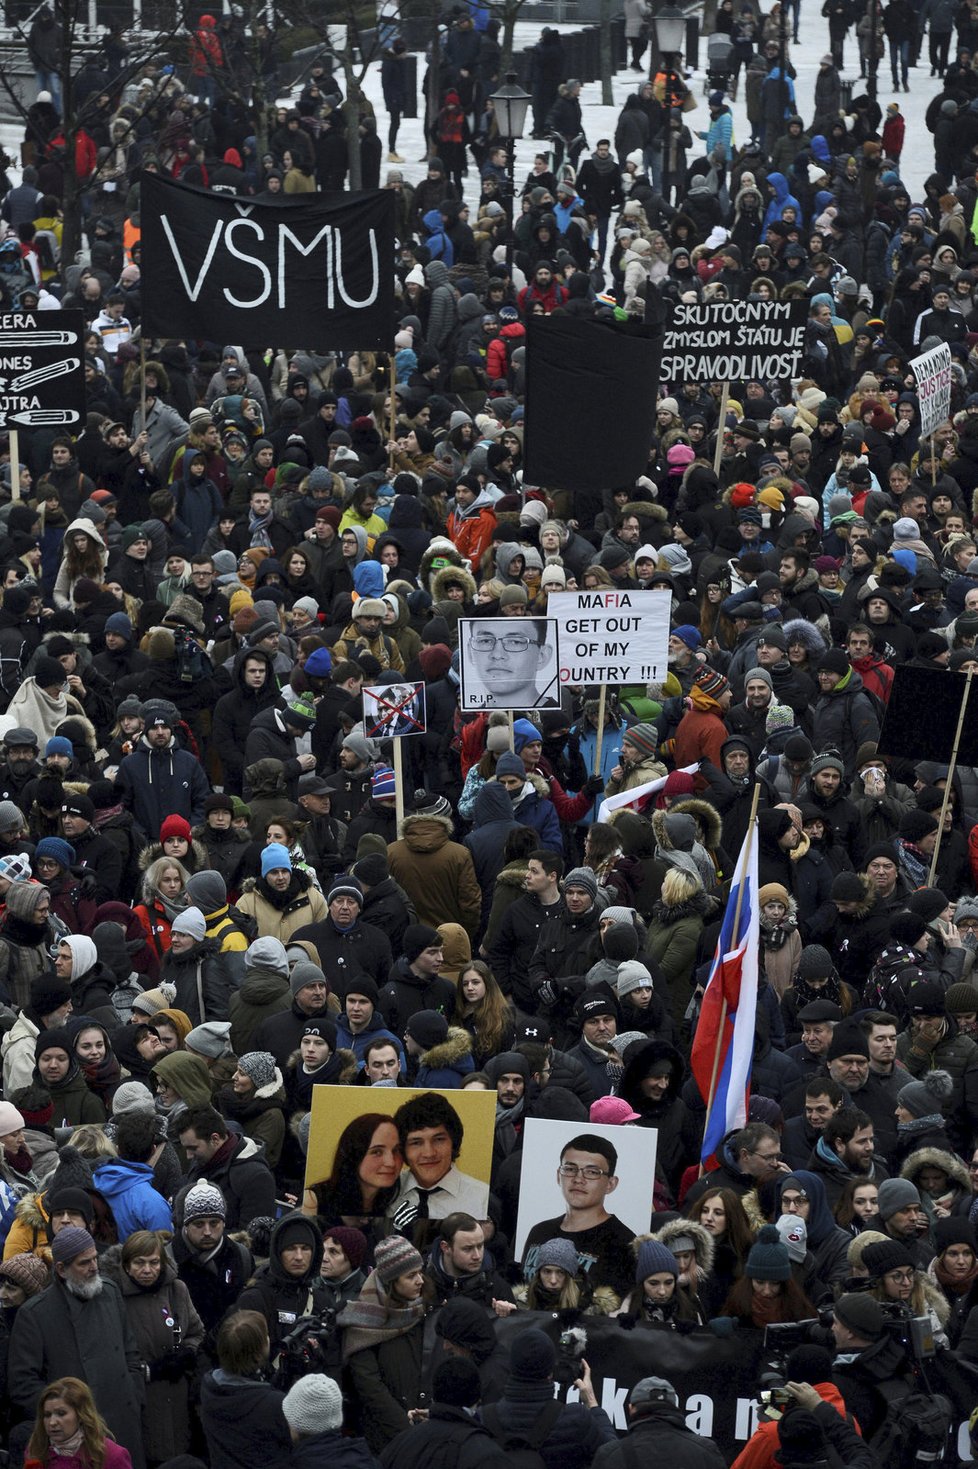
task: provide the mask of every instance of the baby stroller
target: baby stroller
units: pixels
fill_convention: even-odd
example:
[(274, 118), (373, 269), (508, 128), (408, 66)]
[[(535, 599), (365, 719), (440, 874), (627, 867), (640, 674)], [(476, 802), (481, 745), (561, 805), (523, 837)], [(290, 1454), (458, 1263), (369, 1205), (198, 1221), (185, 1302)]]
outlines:
[(704, 84), (704, 93), (708, 94), (714, 91), (728, 92), (732, 67), (733, 44), (729, 35), (724, 33), (714, 33), (707, 38), (707, 59), (706, 76)]

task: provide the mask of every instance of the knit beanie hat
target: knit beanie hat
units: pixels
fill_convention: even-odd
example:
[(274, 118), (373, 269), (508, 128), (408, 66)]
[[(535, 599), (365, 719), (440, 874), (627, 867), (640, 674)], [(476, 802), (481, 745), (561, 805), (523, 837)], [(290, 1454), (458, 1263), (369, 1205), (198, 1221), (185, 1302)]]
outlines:
[(25, 1124), (24, 1118), (20, 1112), (11, 1102), (4, 1100), (0, 1102), (0, 1139), (23, 1128)]
[(301, 989), (308, 985), (320, 983), (328, 985), (324, 973), (320, 967), (310, 961), (300, 960), (293, 968), (289, 979), (290, 989), (293, 996), (297, 995)]
[(237, 1061), (237, 1069), (248, 1076), (257, 1091), (274, 1083), (278, 1074), (274, 1056), (268, 1051), (252, 1051), (240, 1056)]
[(132, 1008), (137, 1013), (151, 1017), (168, 1007), (176, 997), (176, 990), (173, 985), (164, 983), (158, 987), (145, 991), (134, 999)]
[(49, 890), (42, 885), (24, 881), (17, 881), (8, 890), (6, 896), (6, 909), (13, 917), (29, 921), (33, 918), (36, 907), (45, 897), (50, 898)]
[(950, 986), (945, 995), (945, 1006), (948, 1014), (957, 1015), (978, 1012), (978, 987), (968, 983), (962, 982)]
[(915, 1119), (940, 1113), (943, 1105), (953, 1093), (953, 1083), (950, 1074), (943, 1069), (935, 1069), (926, 1073), (921, 1079), (912, 1081), (903, 1086), (898, 1093), (897, 1099), (898, 1105), (910, 1112)]
[(331, 904), (337, 898), (345, 897), (353, 899), (362, 910), (363, 904), (363, 891), (359, 883), (350, 876), (340, 876), (335, 879), (329, 889), (326, 896), (327, 904)]
[(936, 1252), (940, 1256), (950, 1245), (963, 1244), (968, 1246), (978, 1255), (978, 1244), (974, 1225), (967, 1218), (960, 1216), (951, 1216), (947, 1218), (938, 1219), (933, 1222), (933, 1229)]
[(859, 1336), (871, 1341), (877, 1341), (882, 1335), (885, 1328), (884, 1317), (880, 1304), (870, 1296), (862, 1293), (850, 1293), (842, 1296), (836, 1301), (833, 1309), (836, 1316), (841, 1323)]
[(115, 1091), (112, 1097), (111, 1108), (113, 1118), (126, 1114), (155, 1113), (155, 1105), (153, 1095), (141, 1081), (130, 1080), (122, 1083)]
[(288, 849), (281, 843), (270, 843), (264, 847), (261, 856), (261, 875), (265, 878), (271, 871), (283, 869), (292, 872), (292, 863)]
[(773, 1225), (765, 1225), (761, 1230), (755, 1243), (749, 1252), (744, 1272), (747, 1278), (763, 1281), (785, 1282), (791, 1278), (791, 1266), (787, 1248), (782, 1242), (777, 1228)]
[(860, 1026), (854, 1022), (838, 1024), (834, 1030), (826, 1056), (827, 1061), (846, 1056), (857, 1055), (869, 1060), (868, 1042)]
[(68, 1264), (88, 1249), (94, 1248), (94, 1240), (88, 1230), (75, 1226), (69, 1226), (56, 1233), (51, 1245), (51, 1251), (54, 1262)]
[(496, 1338), (490, 1319), (481, 1305), (463, 1295), (455, 1295), (435, 1315), (435, 1334), (445, 1341), (466, 1348), (474, 1362), (481, 1365), (491, 1356), (496, 1346)]
[(410, 965), (425, 950), (431, 947), (440, 946), (442, 941), (436, 929), (424, 924), (409, 924), (404, 933), (401, 946), (403, 955)]
[(636, 1284), (641, 1285), (651, 1274), (668, 1273), (678, 1280), (678, 1267), (673, 1252), (658, 1240), (649, 1239), (642, 1242), (638, 1250), (635, 1275)]
[(403, 1275), (423, 1268), (424, 1262), (421, 1255), (410, 1242), (402, 1236), (394, 1235), (379, 1241), (374, 1250), (375, 1270), (381, 1284), (387, 1286)]
[(544, 1381), (552, 1376), (556, 1363), (556, 1352), (554, 1344), (544, 1332), (536, 1328), (529, 1328), (517, 1333), (510, 1350), (509, 1375), (517, 1380)]
[(184, 1223), (203, 1217), (226, 1217), (227, 1207), (225, 1199), (220, 1189), (205, 1181), (198, 1181), (184, 1194), (182, 1214)]
[(696, 676), (694, 684), (702, 693), (716, 701), (729, 689), (728, 679), (721, 673), (705, 665)]
[(71, 999), (70, 985), (54, 974), (42, 973), (31, 982), (29, 994), (30, 1009), (37, 1015), (41, 1017), (51, 1014), (65, 1004)]
[[(0, 859), (0, 877), (6, 878), (11, 884), (20, 883), (31, 886), (33, 877), (30, 856), (26, 853), (21, 852), (8, 854)], [(60, 798), (56, 804), (60, 805)]]
[(231, 1021), (208, 1021), (191, 1029), (183, 1040), (186, 1049), (206, 1058), (214, 1060), (233, 1053), (230, 1040)]
[(564, 878), (563, 888), (565, 893), (570, 886), (580, 888), (588, 893), (593, 901), (597, 896), (597, 881), (594, 873), (591, 869), (584, 867), (577, 867), (570, 870)]
[(186, 884), (185, 890), (190, 904), (197, 907), (206, 915), (215, 913), (227, 904), (227, 891), (224, 879), (220, 873), (212, 869), (205, 869), (190, 876)]
[(834, 969), (834, 965), (831, 955), (823, 946), (816, 944), (811, 944), (804, 947), (798, 962), (798, 977), (805, 980), (830, 977)]
[(339, 1225), (325, 1230), (323, 1236), (324, 1243), (329, 1240), (334, 1240), (344, 1252), (354, 1270), (361, 1268), (368, 1251), (368, 1242), (365, 1235), (357, 1228)]
[(698, 628), (691, 624), (682, 624), (672, 629), (672, 635), (684, 642), (691, 651), (696, 652), (702, 646), (702, 636)]
[(50, 1279), (48, 1269), (42, 1260), (32, 1253), (23, 1253), (12, 1256), (0, 1263), (0, 1278), (6, 1278), (23, 1291), (25, 1296), (29, 1298), (37, 1294), (48, 1285)]
[(965, 918), (978, 919), (978, 897), (962, 896), (957, 902), (954, 914), (954, 924), (960, 924)]
[(206, 922), (203, 914), (198, 908), (190, 907), (181, 912), (171, 925), (171, 934), (186, 934), (192, 937), (195, 941), (200, 942), (204, 940), (206, 933)]
[(544, 1242), (537, 1251), (536, 1270), (549, 1266), (562, 1269), (571, 1279), (578, 1274), (579, 1262), (577, 1251), (570, 1240), (555, 1238)]
[(879, 1184), (877, 1209), (881, 1219), (885, 1223), (897, 1212), (912, 1205), (920, 1208), (920, 1195), (914, 1184), (904, 1178), (890, 1178)]
[(768, 883), (759, 888), (758, 895), (758, 901), (762, 909), (768, 902), (780, 902), (787, 910), (790, 902), (790, 896), (785, 888), (779, 883)]
[(871, 1244), (863, 1252), (863, 1264), (872, 1277), (880, 1277), (892, 1270), (914, 1266), (913, 1256), (905, 1245), (897, 1241), (889, 1239), (885, 1242)]
[(505, 775), (511, 775), (525, 778), (526, 769), (522, 760), (514, 751), (505, 750), (497, 758), (495, 773), (497, 779)]
[(467, 1357), (452, 1355), (444, 1358), (435, 1370), (432, 1383), (432, 1401), (460, 1410), (473, 1410), (480, 1401), (482, 1390), (479, 1370), (475, 1361)]
[[(765, 720), (765, 733), (770, 736), (784, 730), (793, 728), (795, 724), (795, 715), (790, 706), (777, 703), (771, 703), (768, 708)], [(791, 756), (786, 745), (785, 752), (791, 758), (796, 758)], [(805, 743), (810, 752), (811, 748), (806, 739)]]
[(443, 1043), (448, 1036), (448, 1023), (445, 1017), (437, 1011), (428, 1009), (418, 1011), (409, 1019), (405, 1027), (405, 1036), (411, 1038), (427, 1051)]
[(42, 1054), (49, 1050), (56, 1049), (62, 1050), (70, 1058), (73, 1054), (71, 1037), (68, 1031), (62, 1027), (42, 1031), (36, 1038), (34, 1048), (35, 1061), (39, 1059)]
[(657, 751), (659, 739), (656, 725), (646, 722), (641, 722), (627, 728), (622, 735), (622, 744), (630, 744), (645, 757), (654, 757)]
[(926, 924), (933, 923), (948, 907), (948, 898), (940, 889), (929, 887), (923, 887), (911, 893), (906, 900), (906, 906), (908, 910), (917, 914), (923, 918)]
[(282, 1412), (290, 1428), (302, 1438), (338, 1431), (342, 1425), (343, 1407), (341, 1390), (333, 1378), (321, 1373), (312, 1373), (300, 1378), (282, 1399)]
[[(631, 920), (615, 922), (604, 932), (601, 941), (605, 957), (609, 962), (620, 965), (624, 962), (635, 959), (639, 946), (639, 936)], [(607, 916), (608, 909), (601, 916)]]
[(937, 831), (938, 825), (937, 819), (930, 813), (915, 808), (906, 812), (901, 819), (899, 827), (899, 835), (913, 844), (917, 843), (923, 838)]
[(652, 976), (646, 966), (636, 961), (627, 961), (618, 965), (616, 988), (619, 999), (639, 988), (653, 988)]
[(35, 851), (35, 857), (39, 859), (47, 857), (55, 861), (63, 868), (67, 869), (72, 865), (75, 859), (75, 852), (71, 844), (62, 838), (50, 836), (41, 839), (37, 844)]
[(165, 818), (161, 825), (159, 835), (160, 842), (165, 843), (168, 839), (176, 837), (189, 842), (192, 836), (190, 824), (185, 818), (179, 815), (171, 814)]

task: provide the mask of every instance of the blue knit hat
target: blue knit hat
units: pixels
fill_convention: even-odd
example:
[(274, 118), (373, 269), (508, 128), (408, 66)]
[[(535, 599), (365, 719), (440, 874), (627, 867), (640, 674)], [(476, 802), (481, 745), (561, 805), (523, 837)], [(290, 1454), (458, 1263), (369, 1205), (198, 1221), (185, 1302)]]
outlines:
[(74, 752), (71, 742), (63, 736), (52, 736), (47, 742), (45, 749), (45, 758), (54, 755), (59, 755), (73, 758)]
[(291, 872), (292, 868), (291, 858), (287, 848), (279, 843), (270, 843), (263, 849), (261, 857), (261, 874), (264, 878), (271, 870), (285, 869)]
[(332, 669), (332, 660), (328, 649), (320, 647), (314, 650), (305, 661), (304, 672), (314, 677), (328, 677)]
[(689, 624), (685, 624), (675, 627), (672, 631), (672, 635), (680, 639), (694, 652), (698, 651), (702, 645), (702, 637), (698, 628)]
[(669, 1273), (678, 1279), (678, 1268), (675, 1256), (669, 1248), (656, 1239), (647, 1239), (641, 1245), (638, 1252), (635, 1277), (637, 1285), (641, 1285), (650, 1275), (660, 1273)]
[(515, 721), (513, 726), (514, 746), (516, 753), (520, 753), (525, 746), (531, 743), (542, 741), (542, 736), (538, 727), (530, 720), (523, 718)]
[(45, 837), (38, 842), (35, 849), (35, 859), (50, 857), (66, 870), (75, 862), (75, 851), (72, 845), (64, 839), (56, 837)]
[(107, 618), (103, 628), (104, 633), (115, 634), (122, 637), (131, 642), (134, 635), (133, 627), (130, 617), (125, 613), (120, 611), (113, 613)]
[(371, 778), (371, 797), (375, 799), (394, 798), (396, 794), (396, 780), (394, 771), (387, 766), (377, 766)]

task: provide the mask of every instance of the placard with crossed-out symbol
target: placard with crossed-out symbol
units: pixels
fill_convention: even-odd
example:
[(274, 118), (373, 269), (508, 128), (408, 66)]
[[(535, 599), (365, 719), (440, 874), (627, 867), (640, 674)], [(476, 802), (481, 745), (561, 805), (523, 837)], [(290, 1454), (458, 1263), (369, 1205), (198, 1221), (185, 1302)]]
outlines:
[(392, 738), (426, 733), (426, 702), (424, 681), (413, 683), (397, 683), (382, 685), (364, 686), (362, 690), (365, 734), (369, 738)]

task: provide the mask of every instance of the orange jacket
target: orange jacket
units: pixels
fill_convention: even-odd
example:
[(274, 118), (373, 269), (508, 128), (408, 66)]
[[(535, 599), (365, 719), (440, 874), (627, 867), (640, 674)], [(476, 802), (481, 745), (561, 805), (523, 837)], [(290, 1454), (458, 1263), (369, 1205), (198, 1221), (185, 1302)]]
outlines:
[[(777, 1422), (761, 1422), (745, 1447), (734, 1461), (730, 1469), (780, 1469), (776, 1457), (779, 1447)], [(816, 1391), (823, 1401), (831, 1404), (843, 1419), (847, 1416), (844, 1399), (833, 1382), (823, 1382), (814, 1385)], [(853, 1419), (854, 1430), (861, 1435), (861, 1430), (857, 1421)]]
[(467, 558), (472, 573), (477, 576), (481, 559), (491, 542), (496, 523), (496, 516), (488, 497), (483, 492), (469, 508), (467, 513), (451, 512), (446, 523), (447, 534), (463, 557)]

